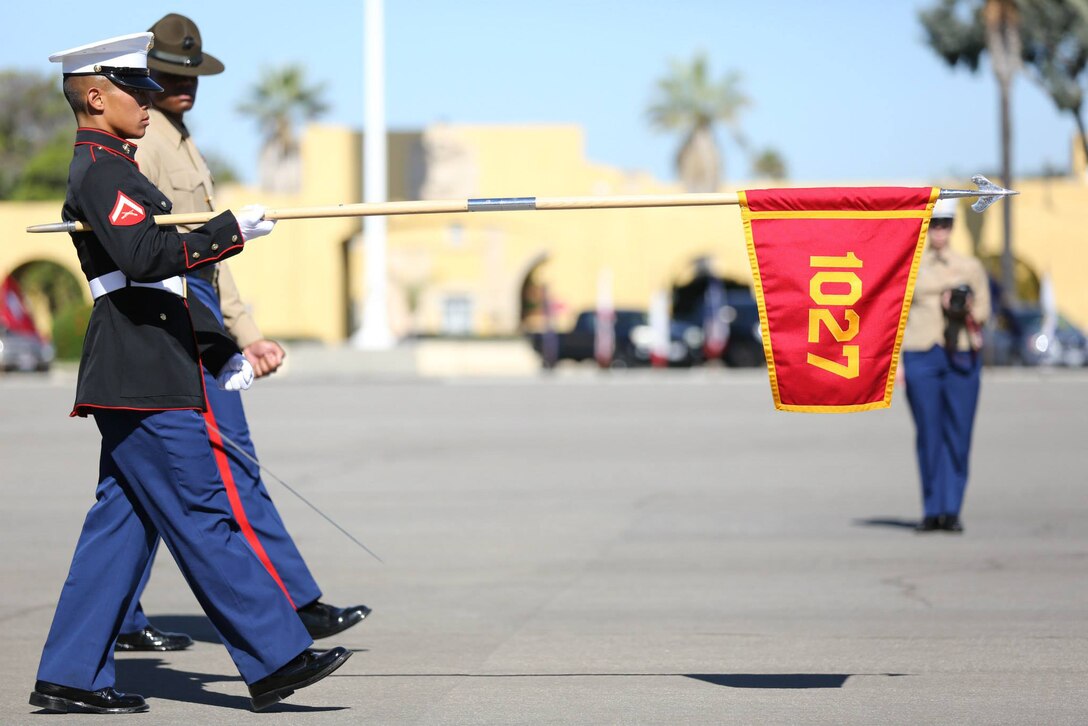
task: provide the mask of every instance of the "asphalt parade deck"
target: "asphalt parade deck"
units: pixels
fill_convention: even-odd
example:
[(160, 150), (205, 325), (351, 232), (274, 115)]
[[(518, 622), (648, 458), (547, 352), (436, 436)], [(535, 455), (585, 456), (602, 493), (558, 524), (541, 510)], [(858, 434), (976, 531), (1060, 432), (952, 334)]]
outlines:
[[(349, 530), (385, 561), (375, 561), (274, 480), (265, 481), (330, 603), (372, 605), (372, 618), (330, 641), (357, 651), (338, 673), (260, 715), (249, 712), (245, 686), (164, 550), (143, 601), (154, 624), (195, 636), (192, 650), (167, 654), (123, 654), (117, 658), (118, 688), (147, 696), (150, 714), (93, 718), (94, 723), (215, 724), (1074, 724), (1088, 722), (1088, 373), (1025, 370), (985, 372), (962, 535), (913, 533), (920, 506), (911, 421), (902, 389), (890, 410), (838, 416), (774, 412), (764, 371), (601, 372), (586, 369), (504, 380), (290, 373), (245, 393), (254, 439), (265, 466)], [(0, 454), (3, 648), (0, 652), (0, 724), (44, 724), (90, 717), (45, 717), (26, 704), (50, 619), (95, 482), (99, 440), (93, 422), (66, 418), (74, 391), (70, 373), (48, 377), (0, 377)]]

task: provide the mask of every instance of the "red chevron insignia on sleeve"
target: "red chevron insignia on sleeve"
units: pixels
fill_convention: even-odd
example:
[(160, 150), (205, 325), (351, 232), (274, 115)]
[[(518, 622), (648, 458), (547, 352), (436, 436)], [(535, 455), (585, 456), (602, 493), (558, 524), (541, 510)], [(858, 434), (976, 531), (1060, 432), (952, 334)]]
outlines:
[(120, 191), (118, 191), (115, 204), (109, 216), (111, 224), (115, 226), (131, 226), (140, 223), (147, 217), (143, 207)]

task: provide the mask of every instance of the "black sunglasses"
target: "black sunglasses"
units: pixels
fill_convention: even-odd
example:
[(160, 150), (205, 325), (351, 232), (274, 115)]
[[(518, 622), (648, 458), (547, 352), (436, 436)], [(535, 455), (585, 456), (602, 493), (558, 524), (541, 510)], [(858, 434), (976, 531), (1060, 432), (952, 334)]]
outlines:
[(946, 218), (932, 218), (929, 227), (934, 228), (951, 228), (953, 225), (953, 220)]

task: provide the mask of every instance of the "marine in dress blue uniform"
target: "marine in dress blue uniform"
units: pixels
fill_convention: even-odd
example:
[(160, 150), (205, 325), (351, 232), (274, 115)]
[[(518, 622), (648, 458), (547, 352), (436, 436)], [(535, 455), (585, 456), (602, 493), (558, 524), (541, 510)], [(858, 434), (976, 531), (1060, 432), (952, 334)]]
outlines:
[(120, 137), (139, 137), (146, 122), (147, 94), (159, 88), (149, 77), (145, 60), (152, 34), (139, 33), (81, 46), (50, 57), (64, 66), (65, 90), (79, 123), (62, 217), (88, 223), (92, 229), (71, 235), (95, 299), (81, 358), (73, 416), (93, 415), (103, 437), (96, 500), (87, 515), (43, 652), (30, 704), (52, 711), (135, 712), (149, 708), (141, 697), (114, 691), (113, 645), (158, 538), (162, 538), (249, 687), (254, 708), (262, 708), (331, 673), (351, 654), (342, 648), (320, 653), (307, 649), (312, 642), (287, 599), (241, 536), (209, 445), (202, 415), (205, 406), (201, 356), (220, 373), (219, 384), (236, 385), (239, 356), (204, 305), (186, 299), (180, 275), (241, 252), (248, 232), (251, 238), (271, 230), (252, 216), (222, 213), (200, 228), (184, 234), (154, 224), (153, 214), (171, 211), (170, 201), (137, 170), (134, 144)]
[[(208, 409), (205, 415), (215, 455), (235, 517), (245, 538), (297, 610), (312, 638), (327, 638), (363, 620), (371, 611), (365, 604), (342, 608), (320, 602), (321, 591), (282, 520), (262, 480), (240, 393), (221, 389), (216, 384), (212, 368), (205, 366), (204, 372)], [(149, 28), (156, 38), (147, 60), (152, 78), (166, 89), (152, 99), (151, 123), (135, 157), (142, 171), (170, 201), (175, 213), (211, 213), (214, 194), (212, 175), (182, 118), (195, 104), (200, 76), (220, 74), (225, 68), (221, 61), (204, 50), (200, 31), (192, 19), (170, 12)], [(188, 298), (202, 302), (239, 347), (255, 362), (255, 354), (271, 345), (282, 355), (282, 348), (264, 339), (239, 297), (228, 268), (218, 265), (192, 269), (186, 276)], [(151, 625), (137, 602), (127, 616), (116, 646), (119, 650), (172, 650), (186, 648), (193, 641), (182, 633), (163, 633)], [(268, 371), (268, 361), (256, 361), (257, 377)]]

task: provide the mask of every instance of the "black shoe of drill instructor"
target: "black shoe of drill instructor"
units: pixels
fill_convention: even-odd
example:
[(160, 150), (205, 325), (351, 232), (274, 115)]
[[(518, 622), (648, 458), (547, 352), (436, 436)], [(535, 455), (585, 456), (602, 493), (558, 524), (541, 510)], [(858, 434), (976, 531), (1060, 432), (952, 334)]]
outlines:
[(111, 714), (147, 712), (150, 708), (141, 695), (119, 693), (111, 687), (92, 692), (41, 681), (37, 681), (29, 700), (30, 705), (53, 712), (68, 713), (94, 713)]
[(941, 529), (946, 532), (957, 533), (963, 533), (964, 529), (962, 522), (958, 515), (948, 514), (950, 515), (944, 515), (941, 519)]
[(920, 533), (935, 532), (941, 530), (941, 518), (937, 516), (925, 516), (924, 519), (915, 526), (914, 531)]
[(364, 605), (341, 608), (316, 601), (296, 611), (311, 637), (316, 640), (328, 637), (341, 632), (362, 621), (371, 613), (371, 609)]
[(296, 690), (314, 684), (337, 670), (353, 653), (340, 646), (327, 651), (320, 651), (308, 649), (269, 676), (259, 680), (249, 686), (253, 711), (259, 711), (278, 702), (291, 695)]
[(115, 651), (173, 651), (186, 649), (194, 643), (189, 635), (182, 633), (168, 633), (160, 631), (150, 625), (141, 630), (131, 633), (122, 634), (118, 636), (115, 646)]

